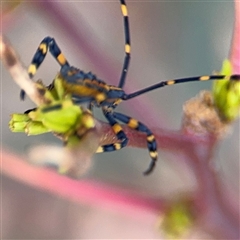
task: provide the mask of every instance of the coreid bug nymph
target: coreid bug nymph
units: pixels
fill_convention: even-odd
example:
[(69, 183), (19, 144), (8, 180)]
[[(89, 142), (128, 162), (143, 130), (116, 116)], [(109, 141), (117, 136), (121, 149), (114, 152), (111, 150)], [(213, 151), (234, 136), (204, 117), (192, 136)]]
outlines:
[[(111, 126), (119, 141), (120, 142), (101, 146), (100, 145), (96, 152), (106, 152), (118, 150), (126, 146), (128, 142), (128, 139), (119, 122), (125, 124), (131, 128), (146, 134), (147, 145), (151, 159), (151, 162), (148, 169), (143, 173), (146, 175), (151, 173), (155, 166), (158, 157), (156, 140), (150, 129), (145, 125), (137, 120), (126, 115), (115, 111), (115, 109), (120, 102), (129, 100), (147, 92), (167, 86), (181, 83), (199, 81), (220, 80), (239, 81), (240, 75), (233, 75), (229, 76), (223, 75), (207, 75), (194, 77), (175, 79), (163, 81), (138, 91), (128, 94), (123, 90), (126, 80), (127, 73), (130, 61), (131, 49), (130, 34), (128, 12), (126, 4), (124, 0), (120, 0), (122, 14), (123, 16), (125, 39), (125, 56), (118, 86), (109, 85), (90, 72), (85, 72), (70, 65), (58, 46), (54, 38), (50, 37), (44, 38), (40, 44), (36, 52), (28, 69), (29, 76), (33, 78), (37, 70), (44, 60), (48, 50), (60, 65), (60, 74), (64, 81), (64, 89), (71, 94), (76, 104), (80, 104), (85, 103), (89, 104), (89, 110), (93, 107), (101, 107), (104, 115)], [(24, 91), (21, 91), (21, 99), (24, 99)], [(49, 87), (52, 87), (52, 83)]]

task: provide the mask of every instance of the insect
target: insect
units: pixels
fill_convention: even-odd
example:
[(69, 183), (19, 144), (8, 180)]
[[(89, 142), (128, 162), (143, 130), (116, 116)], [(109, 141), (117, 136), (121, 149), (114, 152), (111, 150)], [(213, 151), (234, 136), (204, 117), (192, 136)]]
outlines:
[[(128, 12), (126, 4), (124, 0), (120, 0), (121, 9), (123, 17), (125, 37), (125, 56), (118, 86), (109, 85), (90, 72), (85, 72), (77, 68), (70, 65), (58, 46), (54, 38), (48, 37), (44, 38), (40, 44), (36, 52), (28, 69), (29, 76), (33, 78), (37, 70), (44, 60), (48, 50), (60, 66), (60, 74), (64, 80), (63, 84), (66, 91), (72, 94), (72, 96), (76, 104), (88, 103), (90, 111), (94, 107), (101, 107), (103, 113), (117, 137), (119, 141), (116, 143), (100, 146), (97, 150), (97, 152), (108, 152), (118, 150), (126, 146), (128, 142), (128, 139), (121, 126), (119, 123), (120, 122), (135, 130), (146, 134), (147, 145), (151, 159), (150, 165), (144, 173), (146, 175), (150, 174), (154, 168), (158, 157), (156, 140), (152, 132), (146, 125), (131, 117), (115, 111), (115, 109), (121, 101), (126, 101), (140, 95), (165, 86), (181, 83), (197, 81), (220, 80), (239, 80), (240, 75), (233, 75), (229, 76), (221, 75), (210, 75), (185, 78), (163, 81), (138, 91), (128, 94), (123, 89), (125, 82), (130, 61), (131, 48)], [(20, 96), (22, 100), (26, 94), (22, 90)], [(52, 84), (48, 87), (51, 88)]]
[(75, 104), (73, 98), (72, 100), (71, 94), (67, 94), (64, 89), (62, 83), (63, 83), (63, 79), (57, 75), (53, 82), (53, 88), (49, 89), (40, 81), (36, 82), (35, 86), (45, 99), (45, 103), (43, 103), (37, 107), (32, 109), (29, 109), (22, 114), (17, 113), (13, 114), (11, 119), (9, 123), (10, 130), (13, 132), (24, 132), (28, 135), (37, 135), (49, 132), (53, 132), (57, 136), (63, 140), (64, 144), (66, 147), (73, 138), (81, 139), (87, 131), (93, 129), (95, 125), (94, 119), (91, 112), (87, 109), (82, 108), (82, 107)]

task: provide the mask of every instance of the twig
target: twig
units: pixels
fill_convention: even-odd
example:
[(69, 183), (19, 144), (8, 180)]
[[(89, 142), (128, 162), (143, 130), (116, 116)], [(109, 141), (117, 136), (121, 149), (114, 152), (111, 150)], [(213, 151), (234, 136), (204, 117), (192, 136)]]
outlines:
[(29, 77), (27, 72), (25, 68), (20, 61), (19, 56), (18, 58), (17, 54), (11, 46), (10, 44), (4, 37), (0, 36), (0, 52), (1, 58), (6, 67), (14, 80), (20, 87), (20, 88), (24, 90), (30, 98), (36, 105), (41, 105), (44, 101), (44, 100), (42, 96), (37, 89), (34, 83)]

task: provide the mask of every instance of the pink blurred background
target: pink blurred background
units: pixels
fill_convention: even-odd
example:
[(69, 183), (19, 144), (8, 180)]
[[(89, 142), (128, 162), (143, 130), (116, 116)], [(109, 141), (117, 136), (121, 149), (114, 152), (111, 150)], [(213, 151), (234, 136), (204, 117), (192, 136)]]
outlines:
[[(213, 70), (220, 70), (223, 59), (227, 58), (230, 50), (234, 17), (234, 2), (140, 2), (131, 2), (127, 3), (129, 12), (132, 49), (132, 56), (125, 89), (129, 93), (160, 81), (180, 77), (211, 74)], [(91, 71), (109, 84), (117, 84), (120, 76), (124, 54), (123, 22), (118, 1), (93, 2), (85, 1), (55, 2), (44, 3), (24, 2), (3, 17), (3, 34), (7, 37), (18, 52), (23, 63), (27, 66), (30, 62), (40, 41), (46, 36), (53, 36), (71, 64), (86, 71)], [(80, 204), (65, 198), (30, 187), (3, 175), (2, 180), (2, 239), (87, 239), (132, 238), (145, 239), (160, 238), (161, 234), (154, 229), (155, 215), (149, 212), (143, 213), (137, 216), (100, 205)], [(99, 154), (94, 156), (92, 169), (84, 176), (85, 180), (92, 179), (115, 186), (130, 188), (147, 196), (170, 198), (179, 192), (191, 190), (195, 184), (194, 177), (182, 163), (178, 163), (179, 156), (159, 150), (160, 157), (155, 171), (150, 177), (144, 177), (142, 173), (148, 165), (149, 158), (147, 149), (126, 148), (118, 152)], [(184, 102), (194, 96), (202, 89), (209, 89), (212, 83), (193, 83), (174, 86), (149, 93), (119, 106), (118, 110), (140, 120), (150, 127), (160, 127), (177, 131), (181, 127), (182, 107)], [(5, 68), (2, 68), (2, 147), (18, 154), (24, 154), (29, 147), (44, 142), (61, 144), (51, 134), (35, 137), (28, 137), (23, 134), (13, 134), (8, 128), (9, 115), (14, 112), (22, 112), (35, 106), (27, 99), (24, 103), (19, 100), (19, 88), (12, 80)], [(239, 187), (239, 121), (234, 124), (232, 133), (219, 144), (214, 158), (224, 181), (237, 192)], [(51, 56), (47, 57), (34, 79), (40, 78), (50, 83), (60, 68)], [(96, 117), (104, 120), (100, 111), (95, 110)], [(71, 28), (61, 24), (65, 21), (71, 21)], [(193, 237), (205, 236), (202, 232)], [(83, 40), (78, 42), (77, 36)]]

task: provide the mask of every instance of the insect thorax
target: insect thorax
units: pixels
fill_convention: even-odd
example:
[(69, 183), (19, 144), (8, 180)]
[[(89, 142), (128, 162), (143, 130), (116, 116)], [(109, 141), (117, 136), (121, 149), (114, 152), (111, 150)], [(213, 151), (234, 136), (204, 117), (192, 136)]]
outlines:
[(98, 77), (90, 72), (86, 73), (74, 67), (62, 67), (60, 74), (63, 80), (63, 84), (66, 91), (74, 95), (74, 97), (80, 100), (87, 98), (87, 100), (91, 101), (95, 101), (97, 106), (104, 106), (115, 107), (121, 100), (126, 94), (122, 89), (111, 85), (106, 84), (105, 82), (97, 78)]

